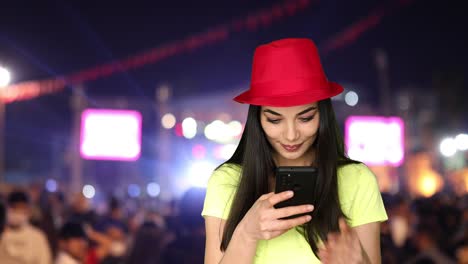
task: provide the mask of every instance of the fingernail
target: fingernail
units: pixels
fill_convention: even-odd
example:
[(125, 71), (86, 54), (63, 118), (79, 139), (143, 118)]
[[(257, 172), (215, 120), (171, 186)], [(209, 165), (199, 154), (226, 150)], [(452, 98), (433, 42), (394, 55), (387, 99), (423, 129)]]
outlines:
[(307, 210), (313, 210), (314, 208), (314, 206), (312, 205), (307, 205)]
[(293, 192), (291, 191), (289, 191), (285, 194), (289, 197), (293, 196)]
[(308, 215), (307, 217), (306, 215), (306, 220), (309, 221), (313, 218), (312, 217)]

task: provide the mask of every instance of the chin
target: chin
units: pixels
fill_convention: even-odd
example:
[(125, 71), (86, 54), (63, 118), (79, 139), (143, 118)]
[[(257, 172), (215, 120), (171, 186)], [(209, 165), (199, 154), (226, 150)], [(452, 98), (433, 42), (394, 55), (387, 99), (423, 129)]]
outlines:
[(286, 151), (281, 151), (280, 154), (282, 158), (289, 160), (296, 160), (300, 158), (304, 155), (304, 152), (300, 151), (294, 153), (284, 152)]

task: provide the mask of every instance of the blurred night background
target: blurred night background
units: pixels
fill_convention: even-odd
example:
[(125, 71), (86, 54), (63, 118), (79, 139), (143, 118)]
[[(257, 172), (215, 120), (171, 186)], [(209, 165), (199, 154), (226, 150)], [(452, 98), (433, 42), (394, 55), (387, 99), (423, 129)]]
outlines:
[[(206, 182), (214, 168), (230, 157), (237, 144), (246, 118), (247, 106), (234, 103), (232, 97), (248, 88), (253, 53), (256, 46), (281, 38), (304, 37), (313, 39), (318, 46), (327, 77), (345, 86), (345, 92), (332, 100), (351, 157), (365, 162), (377, 176), (389, 218), (381, 227), (382, 263), (468, 263), (468, 103), (467, 74), (468, 66), (467, 15), (463, 1), (404, 0), (386, 1), (241, 0), (237, 1), (18, 1), (2, 1), (0, 9), (0, 222), (0, 263), (48, 263), (65, 251), (85, 263), (202, 263), (204, 251), (204, 222), (200, 215)], [(30, 231), (46, 240), (42, 255), (46, 262), (33, 262), (40, 258), (33, 252), (40, 240), (21, 244), (17, 229), (8, 226), (20, 222), (19, 212), (27, 212)], [(369, 124), (353, 135), (346, 122), (353, 116), (365, 121), (371, 115), (380, 120), (399, 120), (395, 129)]]

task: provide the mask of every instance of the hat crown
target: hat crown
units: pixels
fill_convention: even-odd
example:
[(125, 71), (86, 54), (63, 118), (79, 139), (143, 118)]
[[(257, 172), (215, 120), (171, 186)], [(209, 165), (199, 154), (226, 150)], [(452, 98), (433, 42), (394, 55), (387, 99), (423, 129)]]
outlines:
[(255, 50), (253, 61), (250, 89), (235, 97), (234, 101), (256, 105), (281, 106), (291, 106), (307, 104), (335, 96), (343, 91), (343, 87), (337, 83), (329, 82), (322, 67), (317, 47), (312, 40), (303, 38), (288, 38), (271, 42), (267, 44), (261, 45)]
[(260, 46), (255, 50), (253, 62), (251, 82), (255, 88), (255, 84), (268, 82), (306, 78), (320, 79), (325, 82), (326, 78), (320, 60), (318, 51), (313, 41), (309, 39), (294, 39), (290, 38), (279, 40)]

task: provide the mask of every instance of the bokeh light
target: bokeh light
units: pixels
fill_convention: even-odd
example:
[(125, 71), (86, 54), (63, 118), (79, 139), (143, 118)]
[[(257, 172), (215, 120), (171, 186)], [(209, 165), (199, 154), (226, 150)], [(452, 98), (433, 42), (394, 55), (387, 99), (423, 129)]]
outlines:
[(0, 87), (5, 86), (6, 86), (10, 83), (11, 79), (11, 73), (5, 68), (1, 66), (0, 67)]
[(457, 146), (455, 140), (452, 138), (446, 138), (442, 140), (440, 144), (440, 150), (441, 154), (445, 156), (445, 157), (449, 157), (453, 156), (456, 152), (457, 150)]
[(197, 123), (195, 119), (190, 117), (186, 118), (185, 118), (182, 123), (182, 132), (184, 137), (188, 139), (191, 139), (195, 137), (197, 132)]
[(147, 185), (147, 192), (150, 197), (157, 197), (160, 193), (160, 186), (159, 184), (155, 182), (152, 182)]
[(193, 145), (192, 152), (192, 156), (196, 159), (201, 159), (205, 158), (207, 150), (205, 149), (207, 148), (202, 145), (198, 144), (194, 146)]
[(83, 188), (82, 192), (85, 197), (89, 199), (91, 199), (95, 196), (96, 192), (94, 186), (90, 185), (85, 185)]
[(167, 113), (162, 117), (161, 122), (162, 126), (166, 129), (170, 129), (174, 127), (176, 123), (176, 119), (174, 115), (170, 113)]
[(353, 91), (348, 91), (345, 96), (345, 100), (346, 104), (350, 106), (354, 106), (357, 105), (358, 101), (359, 101), (359, 97), (357, 93)]
[(455, 144), (458, 150), (463, 151), (464, 151), (468, 150), (468, 134), (460, 134), (455, 137)]
[(52, 192), (56, 192), (57, 190), (57, 182), (53, 179), (48, 179), (46, 182), (45, 186), (47, 191)]
[(188, 180), (190, 185), (196, 187), (206, 187), (208, 182), (208, 180), (217, 165), (209, 161), (197, 161), (199, 162), (195, 162), (190, 166), (188, 174)]
[(141, 190), (139, 186), (135, 184), (130, 184), (128, 187), (128, 195), (131, 197), (136, 197), (140, 196), (141, 192)]

